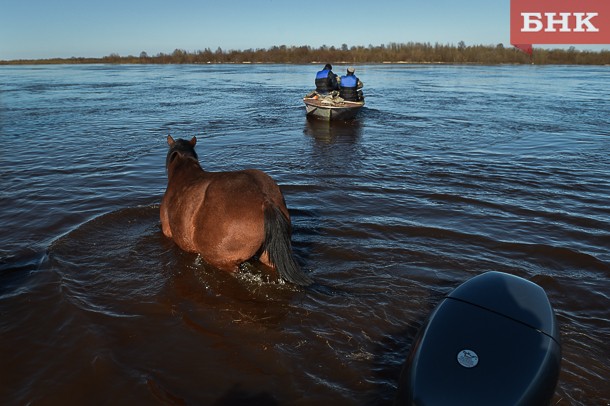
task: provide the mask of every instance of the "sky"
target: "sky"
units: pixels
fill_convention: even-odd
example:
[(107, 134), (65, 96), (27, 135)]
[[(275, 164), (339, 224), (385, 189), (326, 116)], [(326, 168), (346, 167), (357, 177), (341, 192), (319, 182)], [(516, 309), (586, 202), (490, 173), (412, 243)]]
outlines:
[(129, 55), (172, 53), (176, 48), (191, 52), (207, 49), (238, 50), (268, 48), (278, 45), (297, 46), (308, 45), (316, 48), (323, 45), (339, 47), (343, 44), (354, 46), (382, 45), (390, 43), (425, 42), (457, 45), (462, 40), (468, 45), (510, 45), (510, 0), (359, 0), (328, 2), (281, 0), (102, 0), (0, 0), (0, 60), (84, 57), (100, 57), (112, 54)]

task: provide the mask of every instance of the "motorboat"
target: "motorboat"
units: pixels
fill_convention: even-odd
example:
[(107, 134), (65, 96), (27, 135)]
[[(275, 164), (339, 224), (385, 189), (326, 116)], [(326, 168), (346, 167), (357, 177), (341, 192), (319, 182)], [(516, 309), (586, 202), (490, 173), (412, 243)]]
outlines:
[(488, 272), (467, 280), (450, 293), (437, 305), (420, 330), (412, 346), (401, 373), (395, 405), (548, 405), (553, 396), (560, 372), (561, 350), (559, 331), (553, 310), (543, 289), (535, 283), (511, 274), (496, 272)]
[(342, 120), (340, 121), (350, 120), (356, 117), (358, 113), (364, 105), (364, 100), (355, 102), (351, 101), (347, 101), (340, 97), (335, 92), (328, 95), (321, 95), (316, 92), (313, 92), (304, 97), (303, 101), (305, 102), (307, 116), (325, 120)]

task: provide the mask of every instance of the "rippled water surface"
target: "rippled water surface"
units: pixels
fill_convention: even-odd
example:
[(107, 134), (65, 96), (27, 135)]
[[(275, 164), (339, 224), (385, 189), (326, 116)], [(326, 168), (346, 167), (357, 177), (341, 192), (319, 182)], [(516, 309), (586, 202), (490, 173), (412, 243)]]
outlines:
[[(357, 122), (334, 124), (307, 121), (301, 97), (311, 89), (316, 66), (247, 65), (241, 66), (87, 66), (0, 67), (0, 360), (0, 401), (4, 404), (212, 404), (244, 399), (265, 404), (390, 404), (395, 394), (400, 368), (423, 321), (445, 294), (475, 275), (494, 270), (517, 275), (543, 286), (556, 312), (563, 344), (562, 370), (552, 405), (609, 405), (610, 279), (610, 67), (464, 66), (369, 65), (356, 68), (364, 84), (367, 105)], [(203, 168), (213, 171), (253, 167), (269, 172), (281, 186), (293, 218), (293, 243), (297, 260), (317, 284), (302, 290), (261, 281), (255, 271), (231, 275), (210, 268), (195, 255), (183, 253), (159, 231), (158, 206), (166, 184), (164, 165), (167, 133), (179, 138), (199, 137), (197, 148)]]

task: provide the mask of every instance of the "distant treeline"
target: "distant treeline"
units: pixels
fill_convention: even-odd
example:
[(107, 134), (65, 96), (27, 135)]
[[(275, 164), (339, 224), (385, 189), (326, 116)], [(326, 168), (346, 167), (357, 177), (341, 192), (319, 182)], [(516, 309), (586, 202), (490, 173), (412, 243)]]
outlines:
[(410, 43), (393, 43), (377, 46), (349, 46), (344, 43), (341, 47), (325, 46), (314, 48), (307, 46), (276, 46), (266, 49), (224, 50), (219, 47), (213, 51), (209, 48), (193, 52), (177, 49), (170, 54), (160, 53), (156, 55), (148, 55), (145, 51), (136, 56), (122, 56), (114, 54), (100, 58), (85, 58), (81, 57), (27, 60), (0, 61), (1, 64), (83, 64), (100, 63), (123, 64), (169, 64), (271, 63), (286, 64), (329, 63), (437, 63), (460, 64), (571, 64), (610, 65), (610, 49), (597, 52), (577, 50), (573, 47), (566, 49), (550, 49), (534, 48), (532, 57), (511, 46), (505, 48), (504, 44), (467, 46), (463, 41), (455, 45), (444, 44)]

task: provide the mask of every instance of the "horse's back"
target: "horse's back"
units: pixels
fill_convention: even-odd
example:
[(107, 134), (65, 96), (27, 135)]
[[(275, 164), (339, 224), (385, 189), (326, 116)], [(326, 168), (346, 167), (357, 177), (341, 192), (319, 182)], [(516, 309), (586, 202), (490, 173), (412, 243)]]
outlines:
[(228, 201), (240, 201), (243, 206), (256, 207), (263, 211), (263, 206), (256, 206), (256, 203), (269, 203), (275, 205), (280, 206), (287, 216), (288, 212), (285, 208), (284, 199), (280, 189), (276, 182), (266, 173), (256, 169), (247, 169), (245, 170), (230, 172), (221, 172), (211, 173), (209, 177), (209, 186), (206, 194), (206, 198), (216, 198), (225, 199)]

